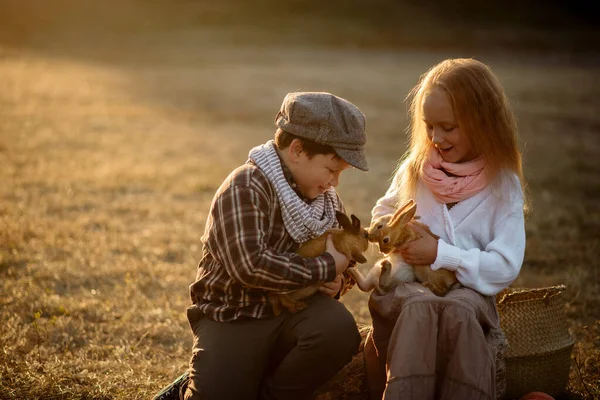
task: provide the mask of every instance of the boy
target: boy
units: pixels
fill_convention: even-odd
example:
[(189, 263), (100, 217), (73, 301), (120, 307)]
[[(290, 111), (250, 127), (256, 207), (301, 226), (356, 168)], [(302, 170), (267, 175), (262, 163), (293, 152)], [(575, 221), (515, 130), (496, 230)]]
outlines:
[[(365, 118), (361, 111), (348, 101), (328, 93), (303, 92), (287, 94), (275, 121), (277, 128), (275, 139), (251, 150), (247, 162), (232, 172), (215, 194), (202, 238), (203, 252), (195, 282), (189, 287), (193, 304), (186, 310), (194, 336), (194, 342), (185, 399), (216, 399), (220, 400), (257, 399), (305, 399), (349, 362), (358, 349), (360, 338), (354, 319), (348, 310), (334, 298), (342, 294), (350, 286), (342, 275), (351, 260), (336, 250), (329, 238), (325, 254), (315, 258), (302, 258), (294, 253), (300, 243), (317, 236), (336, 224), (335, 210), (344, 210), (335, 190), (342, 172), (351, 166), (368, 171), (364, 148), (366, 142)], [(307, 308), (294, 314), (288, 312), (275, 316), (267, 299), (268, 291), (288, 291), (321, 282), (321, 292), (309, 299)]]

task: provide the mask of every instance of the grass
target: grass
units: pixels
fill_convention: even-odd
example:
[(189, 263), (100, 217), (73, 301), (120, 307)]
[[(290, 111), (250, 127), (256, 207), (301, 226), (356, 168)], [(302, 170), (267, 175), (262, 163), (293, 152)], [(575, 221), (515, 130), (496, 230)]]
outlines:
[[(436, 16), (410, 3), (400, 10), (387, 1), (387, 12), (357, 8), (333, 18), (334, 10), (309, 9), (279, 25), (285, 9), (264, 17), (267, 4), (240, 14), (232, 1), (199, 10), (190, 2), (180, 2), (176, 8), (165, 8), (160, 2), (122, 3), (109, 21), (110, 9), (95, 5), (93, 9), (76, 8), (69, 1), (56, 1), (52, 7), (14, 1), (0, 27), (0, 183), (0, 399), (147, 399), (186, 368), (192, 336), (185, 318), (189, 284), (193, 281), (200, 252), (199, 241), (213, 193), (231, 169), (245, 161), (249, 148), (272, 137), (274, 116), (286, 92), (297, 90), (327, 90), (352, 100), (368, 115), (370, 173), (349, 170), (338, 188), (348, 210), (368, 222), (372, 205), (384, 193), (396, 161), (405, 149), (406, 107), (402, 100), (422, 72), (445, 57), (474, 56), (491, 65), (504, 84), (518, 116), (532, 210), (526, 224), (528, 240), (525, 263), (515, 286), (531, 288), (566, 283), (567, 317), (575, 341), (568, 397), (590, 399), (600, 395), (600, 287), (597, 258), (600, 238), (600, 163), (600, 118), (597, 114), (598, 85), (593, 84), (600, 68), (578, 39), (571, 50), (538, 29), (527, 46), (554, 50), (539, 52), (505, 49), (502, 29), (487, 32), (499, 47), (485, 52), (474, 42), (461, 49), (439, 40), (439, 33), (416, 35), (414, 26), (406, 28), (402, 41), (387, 14), (425, 24)], [(343, 300), (360, 323), (369, 323), (366, 296), (354, 289)], [(454, 39), (470, 31), (457, 29)], [(310, 21), (303, 33), (297, 28)]]

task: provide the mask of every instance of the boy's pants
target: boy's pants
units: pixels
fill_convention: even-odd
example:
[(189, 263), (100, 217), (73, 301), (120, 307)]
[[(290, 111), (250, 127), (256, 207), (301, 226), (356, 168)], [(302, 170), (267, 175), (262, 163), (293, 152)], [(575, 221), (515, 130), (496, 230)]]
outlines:
[(314, 391), (337, 373), (356, 353), (361, 340), (354, 318), (341, 302), (319, 293), (308, 300), (309, 307), (295, 314), (285, 313), (273, 318), (262, 320), (243, 319), (231, 322), (216, 322), (206, 317), (199, 316), (194, 306), (188, 307), (188, 318), (194, 333), (193, 353), (190, 363), (190, 379), (184, 400), (257, 400), (290, 400), (310, 398)]

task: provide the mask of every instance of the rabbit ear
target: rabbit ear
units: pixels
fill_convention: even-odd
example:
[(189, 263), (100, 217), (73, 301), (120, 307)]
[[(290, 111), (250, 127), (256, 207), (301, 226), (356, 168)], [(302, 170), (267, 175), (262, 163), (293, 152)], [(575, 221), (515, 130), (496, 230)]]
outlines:
[(401, 222), (405, 224), (412, 220), (416, 213), (417, 205), (414, 203), (406, 210), (401, 219)]
[(388, 222), (389, 227), (390, 226), (392, 225), (398, 220), (396, 219), (400, 218), (407, 208), (414, 203), (412, 199), (410, 199), (400, 207), (398, 208), (394, 214), (390, 219)]
[(416, 212), (416, 205), (412, 199), (408, 202), (401, 208), (397, 211), (389, 222), (389, 226), (394, 226), (400, 224), (404, 225), (411, 220), (414, 216)]
[(361, 223), (359, 219), (353, 214), (351, 216), (352, 221), (352, 225), (357, 233), (358, 232), (359, 232), (361, 227)]
[(414, 204), (415, 204), (414, 200), (412, 199), (410, 199), (404, 203), (399, 209), (405, 211), (406, 210)]
[(351, 231), (353, 230), (353, 226), (350, 220), (347, 216), (347, 215), (343, 213), (336, 210), (336, 218), (341, 227), (346, 231)]
[[(410, 199), (407, 201), (399, 207), (394, 215), (394, 216), (398, 216), (400, 215), (407, 210), (414, 204), (415, 204), (413, 199)], [(393, 216), (392, 219), (394, 218)]]
[(396, 225), (396, 224), (402, 216), (404, 211), (403, 209), (399, 209), (399, 211), (398, 209), (389, 221), (388, 220), (387, 226), (390, 227)]

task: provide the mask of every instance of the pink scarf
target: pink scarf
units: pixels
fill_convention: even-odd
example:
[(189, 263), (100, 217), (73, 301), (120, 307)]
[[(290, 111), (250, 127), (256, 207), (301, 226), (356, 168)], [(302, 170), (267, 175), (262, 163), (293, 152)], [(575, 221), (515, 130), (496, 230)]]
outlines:
[[(443, 161), (442, 157), (436, 149), (432, 148), (429, 154), (429, 159), (424, 163), (422, 179), (440, 202), (445, 203), (452, 203), (461, 201), (474, 195), (484, 189), (489, 182), (484, 172), (485, 166), (483, 159), (479, 157), (474, 160), (461, 163), (451, 163)], [(448, 176), (444, 171), (449, 173), (454, 176)]]

